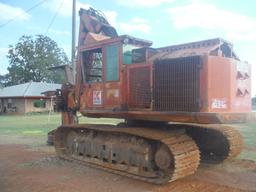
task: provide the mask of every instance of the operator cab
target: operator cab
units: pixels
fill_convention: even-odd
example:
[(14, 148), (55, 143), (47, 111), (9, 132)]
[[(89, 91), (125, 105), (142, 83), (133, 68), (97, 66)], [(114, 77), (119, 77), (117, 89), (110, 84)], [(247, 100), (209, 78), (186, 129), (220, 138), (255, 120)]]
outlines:
[(129, 83), (128, 84), (129, 73), (129, 69), (134, 67), (138, 64), (146, 64), (148, 58), (157, 52), (155, 49), (151, 48), (152, 42), (125, 35), (113, 38), (103, 37), (101, 35), (89, 34), (87, 37), (87, 44), (80, 47), (81, 71), (83, 91), (80, 99), (83, 101), (84, 105), (81, 110), (100, 110), (98, 109), (107, 110), (127, 110), (127, 94)]

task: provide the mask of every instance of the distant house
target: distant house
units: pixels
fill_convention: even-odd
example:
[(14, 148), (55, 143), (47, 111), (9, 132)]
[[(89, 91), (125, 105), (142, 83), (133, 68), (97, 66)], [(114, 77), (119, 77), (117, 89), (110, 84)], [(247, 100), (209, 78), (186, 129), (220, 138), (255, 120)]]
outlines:
[(0, 89), (0, 113), (13, 113), (22, 114), (32, 112), (39, 112), (48, 111), (52, 106), (51, 107), (52, 103), (51, 99), (53, 98), (44, 95), (41, 93), (46, 92), (53, 91), (61, 88), (61, 84), (55, 84), (40, 82), (28, 82), (30, 83), (26, 83), (18, 85), (11, 86)]

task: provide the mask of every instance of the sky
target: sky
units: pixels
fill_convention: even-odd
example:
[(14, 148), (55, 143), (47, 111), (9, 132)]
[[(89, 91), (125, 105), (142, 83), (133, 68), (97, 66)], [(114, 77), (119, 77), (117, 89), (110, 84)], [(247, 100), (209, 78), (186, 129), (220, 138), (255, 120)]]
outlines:
[[(117, 29), (118, 34), (128, 34), (140, 38), (153, 41), (153, 47), (159, 47), (218, 37), (223, 38), (233, 43), (235, 51), (241, 60), (250, 62), (252, 69), (252, 95), (256, 95), (256, 14), (255, 10), (256, 4), (256, 0), (248, 0), (246, 1), (238, 0), (143, 0), (77, 0), (77, 32), (79, 24), (78, 11), (81, 7), (84, 8), (92, 7), (103, 11), (111, 25)], [(33, 35), (41, 34), (49, 36), (58, 43), (59, 47), (63, 48), (70, 59), (71, 47), (71, 32), (72, 0), (28, 0), (24, 1), (16, 0), (0, 0), (0, 75), (7, 73), (8, 61), (6, 57), (9, 45), (15, 45), (22, 35)], [(39, 5), (28, 12), (25, 11), (36, 5)], [(54, 15), (56, 15), (54, 22), (50, 23), (53, 19)], [(11, 18), (13, 21), (6, 24)]]

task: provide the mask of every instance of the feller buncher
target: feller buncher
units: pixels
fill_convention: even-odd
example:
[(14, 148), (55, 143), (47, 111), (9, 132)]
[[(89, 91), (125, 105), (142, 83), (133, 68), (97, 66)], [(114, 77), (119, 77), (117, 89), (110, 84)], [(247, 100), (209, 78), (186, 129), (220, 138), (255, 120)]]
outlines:
[[(78, 162), (114, 173), (149, 182), (159, 184), (170, 182), (194, 173), (198, 167), (200, 162), (207, 162), (218, 163), (236, 156), (242, 151), (242, 139), (240, 134), (229, 124), (244, 123), (254, 118), (255, 114), (251, 112), (251, 105), (250, 84), (251, 78), (250, 67), (247, 62), (242, 62), (235, 53), (231, 43), (220, 38), (157, 48), (151, 48), (152, 42), (127, 35), (119, 35), (100, 12), (91, 8), (87, 10), (81, 8), (79, 12), (80, 18), (79, 40), (76, 67), (76, 84), (66, 83), (56, 92), (57, 96), (56, 105), (58, 110), (62, 112), (62, 125), (55, 130), (54, 143), (57, 155), (62, 158)], [(118, 118), (126, 120), (118, 125), (86, 124), (78, 124), (77, 112), (87, 117), (102, 118)]]

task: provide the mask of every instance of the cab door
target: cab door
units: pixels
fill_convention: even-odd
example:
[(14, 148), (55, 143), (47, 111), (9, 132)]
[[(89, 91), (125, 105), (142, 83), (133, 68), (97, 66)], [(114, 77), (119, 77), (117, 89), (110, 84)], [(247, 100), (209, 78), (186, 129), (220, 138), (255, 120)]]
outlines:
[(104, 47), (105, 56), (104, 58), (105, 62), (104, 73), (105, 86), (104, 97), (105, 105), (104, 103), (104, 108), (112, 110), (116, 110), (121, 108), (121, 84), (120, 79), (121, 69), (120, 54), (121, 48), (120, 44), (115, 43), (117, 44), (111, 44)]
[(81, 67), (82, 71), (83, 87), (83, 91), (81, 97), (80, 96), (82, 110), (83, 109), (89, 110), (92, 109), (103, 108), (104, 102), (103, 98), (104, 88), (104, 83), (103, 70), (104, 72), (103, 49), (101, 48), (94, 48), (96, 49), (87, 50), (82, 52)]
[(117, 44), (112, 44), (82, 52), (82, 72), (84, 85), (83, 86), (83, 92), (81, 98), (80, 96), (82, 109), (90, 110), (94, 110), (107, 109), (113, 110), (120, 107), (120, 53), (120, 45), (116, 43)]

